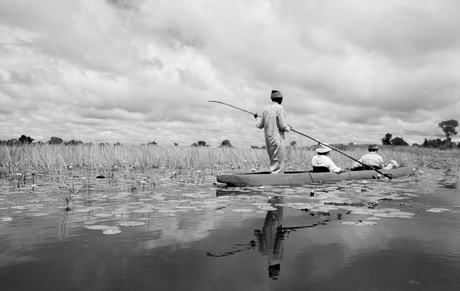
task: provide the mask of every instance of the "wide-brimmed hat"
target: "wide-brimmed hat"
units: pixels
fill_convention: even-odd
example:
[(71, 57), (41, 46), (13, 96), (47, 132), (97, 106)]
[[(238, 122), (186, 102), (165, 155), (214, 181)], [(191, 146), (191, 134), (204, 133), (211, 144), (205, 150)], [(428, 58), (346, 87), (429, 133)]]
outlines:
[(378, 150), (378, 146), (375, 144), (371, 144), (370, 146), (369, 144), (368, 150)]
[(330, 149), (332, 148), (327, 147), (322, 145), (323, 146), (318, 147), (316, 150), (317, 153), (326, 153), (332, 150)]

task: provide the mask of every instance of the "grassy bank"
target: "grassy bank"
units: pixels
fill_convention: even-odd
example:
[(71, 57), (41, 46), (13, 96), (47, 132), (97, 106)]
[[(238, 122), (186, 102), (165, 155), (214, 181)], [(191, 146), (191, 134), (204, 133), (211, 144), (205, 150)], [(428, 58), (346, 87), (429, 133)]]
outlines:
[[(35, 172), (43, 174), (61, 174), (70, 170), (109, 171), (127, 169), (138, 169), (142, 171), (160, 168), (186, 170), (232, 171), (245, 172), (253, 169), (264, 170), (268, 169), (268, 156), (266, 150), (256, 149), (193, 147), (166, 147), (139, 145), (103, 146), (96, 146), (78, 145), (74, 146), (48, 145), (27, 145), (16, 147), (0, 146), (0, 170), (3, 176), (10, 176), (16, 173), (26, 173)], [(384, 157), (384, 161), (395, 160), (404, 165), (421, 165), (426, 164), (440, 156), (450, 155), (459, 151), (449, 152), (429, 149), (409, 147), (390, 147), (381, 147), (379, 153)], [(294, 170), (311, 170), (310, 160), (316, 152), (300, 147), (288, 147), (287, 154), (287, 169)], [(334, 151), (329, 155), (337, 165), (344, 168), (351, 167), (354, 161), (339, 153)], [(367, 148), (363, 146), (355, 146), (343, 151), (348, 155), (357, 159), (367, 152)]]

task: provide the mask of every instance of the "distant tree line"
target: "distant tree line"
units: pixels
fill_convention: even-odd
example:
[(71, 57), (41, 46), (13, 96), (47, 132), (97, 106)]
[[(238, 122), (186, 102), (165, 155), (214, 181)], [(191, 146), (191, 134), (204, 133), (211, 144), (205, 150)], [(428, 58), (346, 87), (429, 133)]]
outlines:
[[(36, 145), (48, 144), (53, 145), (83, 145), (81, 144), (88, 145), (95, 145), (91, 142), (87, 143), (83, 143), (82, 141), (76, 140), (65, 141), (58, 137), (51, 137), (49, 141), (47, 142), (42, 142), (40, 141), (36, 142), (32, 142), (35, 140), (30, 137), (25, 135), (21, 135), (20, 139), (0, 140), (0, 145), (14, 146), (31, 144)], [(100, 146), (109, 145), (109, 143), (99, 143)], [(122, 145), (118, 142), (114, 144), (115, 146), (120, 145)]]
[[(190, 145), (192, 147), (207, 147), (211, 146), (204, 141), (197, 141), (199, 142), (195, 142)], [(231, 143), (228, 139), (224, 139), (219, 146), (221, 148), (231, 148), (233, 147)]]
[[(85, 143), (79, 140), (75, 140), (65, 141), (58, 137), (51, 137), (49, 141), (45, 142), (32, 142), (35, 140), (25, 135), (21, 135), (20, 139), (0, 140), (0, 145), (14, 146), (31, 144), (36, 145), (46, 144), (55, 145), (88, 145), (90, 146), (95, 145), (91, 142)], [(147, 145), (158, 145), (156, 141), (152, 141), (147, 143)], [(99, 143), (98, 146), (109, 146), (111, 143)], [(115, 146), (119, 146), (121, 145), (120, 141), (113, 144)], [(175, 147), (179, 145), (178, 143), (174, 143)]]
[(439, 138), (433, 140), (425, 139), (422, 145), (420, 146), (424, 147), (444, 149), (455, 148), (460, 148), (460, 142), (456, 144), (456, 143), (452, 142), (452, 136), (455, 136), (457, 133), (456, 129), (459, 125), (458, 121), (453, 119), (445, 121), (444, 121), (438, 124), (438, 125), (443, 131), (446, 136), (446, 139), (442, 140)]
[[(431, 140), (425, 139), (421, 145), (413, 144), (413, 146), (418, 146), (432, 148), (448, 149), (451, 148), (460, 148), (460, 142), (458, 143), (452, 142), (452, 137), (457, 134), (456, 128), (460, 125), (457, 120), (452, 119), (438, 123), (438, 125), (442, 130), (446, 136), (446, 139), (442, 140), (439, 138)], [(35, 140), (30, 137), (22, 134), (21, 137), (17, 139), (12, 139), (4, 141), (0, 140), (0, 145), (14, 146), (19, 145), (36, 144), (67, 145), (93, 145), (93, 143), (84, 143), (78, 140), (63, 141), (60, 137), (51, 137), (48, 142), (32, 142)], [(409, 144), (401, 137), (393, 137), (392, 133), (388, 133), (381, 139), (382, 145), (397, 146), (408, 146)], [(229, 139), (224, 139), (219, 146), (221, 148), (234, 148)], [(201, 140), (191, 144), (190, 147), (209, 147), (210, 145)], [(331, 145), (340, 150), (347, 150), (350, 146), (354, 146), (353, 142), (348, 144), (349, 145), (341, 144)], [(251, 149), (266, 149), (266, 146), (257, 146), (251, 145)], [(290, 147), (297, 147), (297, 141), (290, 141)], [(159, 144), (155, 141), (147, 142), (147, 145), (151, 145), (155, 146)], [(100, 146), (106, 146), (111, 145), (108, 143), (99, 143)], [(306, 147), (310, 149), (315, 149), (316, 146)], [(117, 146), (122, 145), (118, 142), (113, 145)], [(179, 145), (176, 141), (173, 145), (177, 146)]]
[(205, 143), (207, 142), (203, 141), (197, 141), (199, 142), (195, 142), (190, 145), (192, 147), (208, 147), (211, 146)]
[(400, 137), (396, 137), (392, 138), (392, 134), (391, 133), (387, 133), (384, 138), (381, 139), (383, 145), (390, 145), (401, 146), (405, 146), (409, 145), (404, 139)]
[[(457, 128), (459, 124), (457, 120), (453, 119), (441, 122), (438, 125), (443, 131), (447, 138), (443, 140), (439, 138), (431, 140), (425, 139), (421, 145), (415, 144), (414, 145), (423, 147), (444, 149), (453, 148), (460, 148), (460, 143), (456, 143), (452, 142), (451, 138), (457, 134), (456, 128)], [(381, 139), (383, 145), (387, 145), (406, 146), (409, 144), (399, 137), (392, 138), (392, 134), (388, 133)]]

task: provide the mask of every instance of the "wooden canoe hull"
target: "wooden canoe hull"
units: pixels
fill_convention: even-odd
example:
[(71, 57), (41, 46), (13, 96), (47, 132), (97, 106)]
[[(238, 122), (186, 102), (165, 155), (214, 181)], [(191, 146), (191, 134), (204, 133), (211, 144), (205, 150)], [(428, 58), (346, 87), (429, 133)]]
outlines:
[[(363, 171), (349, 171), (338, 174), (330, 172), (322, 173), (315, 173), (306, 171), (286, 172), (283, 174), (270, 174), (269, 172), (247, 173), (228, 175), (217, 175), (217, 181), (221, 183), (225, 183), (229, 186), (239, 186), (244, 185), (248, 186), (271, 185), (299, 185), (317, 183), (335, 182), (345, 180), (352, 180), (371, 179), (386, 178), (372, 170), (367, 170)], [(401, 168), (386, 170), (378, 170), (385, 174), (389, 174), (393, 178), (408, 176), (415, 174), (416, 167), (401, 167)]]

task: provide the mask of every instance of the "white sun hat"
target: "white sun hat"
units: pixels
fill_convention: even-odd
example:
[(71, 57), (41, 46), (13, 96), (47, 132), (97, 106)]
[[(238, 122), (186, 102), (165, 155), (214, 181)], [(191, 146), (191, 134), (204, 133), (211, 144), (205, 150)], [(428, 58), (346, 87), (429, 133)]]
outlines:
[(316, 152), (319, 153), (326, 153), (332, 150), (330, 149), (332, 148), (327, 147), (323, 145), (322, 145), (316, 149)]

